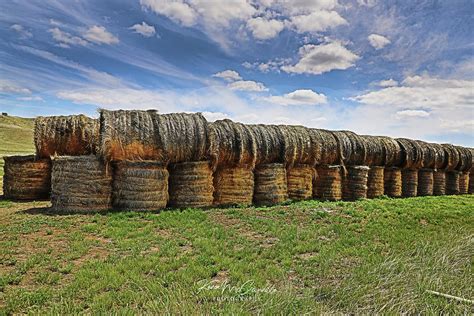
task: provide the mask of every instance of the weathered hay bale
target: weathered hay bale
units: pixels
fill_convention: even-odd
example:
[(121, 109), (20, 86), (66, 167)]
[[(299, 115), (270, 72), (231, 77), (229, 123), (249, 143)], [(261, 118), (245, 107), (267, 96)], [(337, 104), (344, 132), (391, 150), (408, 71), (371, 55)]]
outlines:
[(155, 161), (121, 161), (114, 164), (112, 203), (114, 209), (135, 211), (158, 210), (166, 207), (168, 200), (168, 179), (169, 175), (165, 165)]
[(354, 200), (363, 199), (367, 198), (367, 192), (368, 188), (367, 186), (369, 167), (367, 166), (348, 166), (347, 169), (347, 173), (344, 178), (343, 185), (343, 194), (342, 198), (345, 200)]
[(474, 194), (474, 167), (472, 168), (471, 169), (469, 175), (469, 184), (468, 193), (470, 194)]
[(241, 167), (219, 167), (214, 174), (214, 205), (250, 205), (252, 204), (254, 189), (254, 174), (250, 166), (245, 166)]
[(95, 154), (97, 150), (99, 137), (99, 121), (83, 115), (73, 115), (69, 116), (61, 116), (39, 117), (35, 119), (34, 139), (37, 157), (48, 158), (54, 155), (70, 155), (74, 156), (83, 155)]
[(358, 138), (363, 142), (365, 149), (365, 154), (366, 154), (365, 158), (364, 165), (371, 166), (383, 166), (386, 158), (384, 144), (379, 136), (362, 135)]
[(405, 197), (413, 197), (417, 196), (418, 180), (418, 170), (416, 169), (402, 169), (402, 196)]
[(446, 168), (448, 162), (448, 158), (447, 153), (443, 146), (443, 145), (435, 143), (429, 143), (429, 145), (435, 152), (435, 163), (433, 167), (435, 169), (442, 169)]
[(59, 156), (52, 159), (52, 175), (51, 179), (52, 189), (51, 199), (52, 203), (52, 209), (58, 212), (83, 212), (110, 209), (111, 205), (112, 178), (111, 173), (107, 171), (103, 163), (95, 156), (90, 155), (88, 156)]
[(444, 150), (446, 155), (446, 162), (444, 168), (449, 171), (453, 170), (458, 166), (460, 159), (459, 152), (454, 145), (448, 144), (442, 144)]
[(333, 134), (337, 141), (339, 154), (344, 164), (353, 165), (361, 165), (365, 163), (366, 159), (366, 152), (365, 143), (362, 138), (358, 135), (350, 131), (334, 131)]
[(282, 136), (284, 141), (284, 158), (283, 160), (287, 168), (291, 168), (294, 164), (304, 164), (315, 165), (315, 158), (313, 154), (311, 139), (308, 129), (305, 127), (301, 126), (279, 125), (278, 127)]
[(339, 165), (321, 165), (316, 168), (318, 177), (316, 184), (316, 192), (314, 195), (319, 199), (323, 200), (336, 201), (341, 200), (342, 196), (342, 167)]
[(446, 171), (444, 170), (439, 170), (439, 169), (433, 172), (433, 195), (438, 196), (445, 195), (446, 193)]
[(227, 167), (248, 166), (252, 169), (254, 168), (257, 157), (257, 145), (254, 133), (250, 127), (240, 123), (236, 123), (228, 119), (223, 120), (219, 120), (209, 124), (209, 131), (211, 135), (210, 150), (212, 165), (214, 169), (218, 166)]
[(327, 130), (310, 128), (308, 131), (311, 140), (313, 160), (315, 164), (320, 164), (331, 165), (340, 161), (339, 153), (338, 148), (338, 144), (336, 139), (332, 132)]
[(460, 146), (455, 146), (455, 147), (459, 154), (459, 160), (458, 164), (455, 168), (456, 170), (463, 171), (469, 171), (472, 167), (472, 161), (473, 159), (471, 150), (468, 148)]
[(274, 163), (270, 164), (266, 164), (258, 165), (255, 169), (255, 176), (254, 197), (253, 199), (255, 204), (260, 205), (271, 205), (285, 202), (288, 198), (286, 170), (284, 164)]
[(413, 169), (422, 167), (423, 161), (423, 149), (417, 141), (409, 139), (403, 138), (398, 138), (395, 140), (399, 143), (402, 153), (402, 158), (401, 162), (397, 167), (406, 168), (411, 168)]
[(459, 173), (459, 194), (468, 194), (469, 192), (469, 183), (470, 177), (469, 172), (464, 171)]
[(396, 167), (389, 167), (384, 169), (384, 189), (385, 195), (386, 195), (390, 197), (401, 197), (402, 195), (402, 180), (401, 169)]
[(257, 153), (256, 164), (283, 163), (284, 161), (284, 150), (285, 152), (284, 138), (279, 127), (275, 125), (249, 125), (248, 126), (255, 136)]
[(414, 141), (421, 147), (423, 160), (422, 161), (421, 167), (426, 168), (435, 168), (437, 157), (437, 148), (436, 148), (430, 143), (429, 143), (419, 140)]
[(187, 161), (200, 161), (208, 158), (210, 138), (207, 121), (201, 113), (191, 114), (185, 113), (159, 114), (155, 111), (128, 111), (122, 110), (114, 111), (100, 110), (100, 123), (101, 129), (100, 134), (101, 154), (105, 160), (154, 160), (167, 163), (175, 163)]
[(394, 139), (390, 137), (382, 136), (376, 136), (378, 140), (382, 143), (384, 160), (382, 165), (386, 167), (392, 167), (401, 165), (403, 158), (402, 151), (400, 146), (398, 142)]
[(429, 196), (433, 195), (434, 175), (434, 169), (424, 168), (418, 171), (418, 182), (417, 195), (420, 196)]
[(367, 198), (376, 198), (382, 196), (384, 193), (384, 170), (385, 168), (381, 166), (371, 166), (368, 173), (367, 188), (368, 186), (367, 193)]
[(295, 200), (303, 200), (312, 198), (313, 192), (313, 181), (315, 170), (311, 165), (299, 164), (287, 170), (288, 194), (290, 199)]
[(213, 202), (213, 176), (209, 161), (199, 161), (197, 162), (188, 162), (173, 164), (169, 166), (169, 206), (182, 208), (193, 207), (197, 208), (211, 206)]
[(51, 187), (51, 163), (50, 159), (38, 159), (33, 155), (29, 155), (27, 156), (13, 156), (3, 157), (4, 161), (3, 190), (4, 197), (7, 199), (16, 200), (41, 200), (49, 198)]
[(447, 171), (446, 174), (446, 194), (449, 195), (456, 195), (460, 194), (460, 172), (455, 170), (451, 170), (453, 171)]

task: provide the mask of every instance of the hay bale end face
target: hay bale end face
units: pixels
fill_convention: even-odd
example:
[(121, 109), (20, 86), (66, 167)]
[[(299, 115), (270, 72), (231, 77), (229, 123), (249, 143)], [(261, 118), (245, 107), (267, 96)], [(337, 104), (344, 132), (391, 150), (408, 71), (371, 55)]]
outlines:
[(372, 166), (374, 167), (370, 167), (370, 169), (368, 173), (367, 188), (367, 198), (376, 198), (381, 196), (384, 195), (384, 167), (380, 166)]
[(254, 191), (254, 174), (251, 168), (243, 166), (245, 167), (223, 167), (216, 170), (214, 174), (214, 205), (224, 206), (225, 205), (251, 205), (252, 203)]
[(287, 170), (288, 194), (290, 199), (295, 200), (302, 200), (311, 199), (313, 194), (313, 181), (315, 170), (311, 165), (298, 164)]
[(287, 178), (286, 171), (284, 164), (274, 163), (270, 164), (257, 165), (254, 172), (255, 179), (254, 190), (254, 195), (253, 199), (255, 204), (260, 205), (272, 205), (282, 203), (288, 200)]
[(417, 195), (420, 196), (429, 196), (433, 195), (434, 177), (434, 169), (424, 168), (418, 171), (418, 182)]
[(168, 179), (169, 175), (165, 165), (155, 161), (122, 161), (114, 163), (112, 203), (114, 209), (134, 211), (150, 211), (162, 209), (166, 207), (168, 200)]
[(51, 178), (52, 190), (51, 199), (52, 205), (52, 209), (57, 212), (78, 212), (101, 211), (111, 209), (112, 178), (111, 172), (107, 171), (105, 165), (95, 156), (90, 155), (88, 156), (61, 156), (53, 158), (52, 163), (52, 174)]
[(37, 156), (44, 158), (48, 158), (54, 155), (69, 155), (74, 156), (94, 154), (97, 152), (99, 139), (99, 121), (83, 115), (73, 115), (69, 116), (61, 116), (39, 117), (35, 118), (34, 140)]
[(213, 175), (209, 161), (199, 161), (195, 162), (186, 162), (169, 165), (169, 206), (180, 208), (199, 208), (211, 206), (213, 203)]
[(384, 173), (384, 189), (385, 195), (386, 195), (390, 197), (401, 197), (402, 195), (402, 178), (401, 169), (396, 167), (388, 167), (390, 168), (385, 168)]
[(313, 195), (322, 200), (337, 201), (342, 199), (342, 167), (339, 165), (321, 165), (316, 168), (317, 172), (316, 191)]
[(433, 195), (438, 196), (445, 195), (446, 193), (446, 171), (444, 170), (435, 170), (433, 174)]
[(50, 159), (38, 159), (33, 155), (26, 156), (15, 156), (3, 157), (4, 161), (3, 192), (5, 198), (13, 200), (45, 200), (49, 198), (51, 189), (51, 163)]
[(345, 175), (343, 182), (343, 194), (342, 199), (350, 201), (367, 198), (367, 192), (368, 188), (367, 186), (369, 167), (365, 166), (349, 166)]

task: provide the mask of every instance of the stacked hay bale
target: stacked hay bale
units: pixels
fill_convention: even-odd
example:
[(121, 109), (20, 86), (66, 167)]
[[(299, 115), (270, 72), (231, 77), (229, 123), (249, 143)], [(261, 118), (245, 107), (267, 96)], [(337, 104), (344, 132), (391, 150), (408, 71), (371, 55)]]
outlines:
[(58, 212), (80, 212), (110, 209), (111, 205), (112, 178), (111, 173), (107, 171), (105, 165), (95, 156), (90, 155), (88, 156), (61, 156), (53, 158), (52, 163), (52, 174), (51, 179), (52, 191), (51, 195), (52, 209)]
[(376, 198), (382, 196), (384, 193), (384, 167), (380, 166), (371, 166), (368, 172), (367, 187), (367, 198)]
[(279, 163), (283, 163), (285, 155), (285, 149), (284, 138), (279, 127), (275, 125), (261, 125), (248, 125), (253, 134), (255, 138), (256, 146), (257, 151), (255, 164), (258, 165), (262, 164)]
[(384, 169), (384, 191), (387, 196), (392, 197), (401, 197), (402, 195), (402, 180), (401, 169), (396, 167), (389, 167)]
[(13, 200), (41, 200), (49, 198), (51, 187), (51, 163), (50, 159), (38, 159), (33, 155), (26, 156), (15, 156), (3, 157), (4, 161), (3, 192), (5, 198)]
[(365, 150), (365, 158), (364, 165), (369, 166), (384, 166), (386, 158), (384, 142), (382, 141), (381, 137), (377, 136), (363, 135), (358, 137), (362, 143)]
[(402, 196), (405, 197), (413, 197), (417, 196), (418, 178), (418, 170), (416, 169), (402, 169)]
[(316, 168), (317, 172), (316, 193), (315, 191), (313, 195), (322, 200), (336, 201), (341, 200), (342, 196), (342, 167), (339, 165), (321, 165)]
[(313, 181), (315, 170), (311, 165), (298, 164), (287, 170), (288, 194), (290, 199), (295, 200), (303, 200), (312, 198), (313, 192)]
[(446, 172), (447, 171), (438, 169), (439, 170), (434, 171), (433, 174), (433, 195), (438, 196), (447, 194), (446, 193)]
[(469, 181), (470, 177), (469, 172), (461, 171), (460, 170), (459, 179), (459, 194), (468, 194), (469, 192)]
[(398, 138), (395, 140), (399, 143), (402, 154), (400, 163), (398, 167), (406, 169), (416, 169), (421, 167), (423, 163), (423, 149), (417, 141), (409, 139), (403, 138)]
[(338, 149), (338, 143), (335, 137), (332, 132), (326, 130), (310, 128), (308, 131), (311, 141), (312, 154), (314, 163), (318, 165), (331, 165), (340, 161)]
[(433, 195), (434, 175), (434, 170), (432, 169), (427, 168), (423, 168), (419, 170), (418, 175), (418, 181), (417, 194), (420, 196), (429, 196)]
[(252, 169), (246, 165), (241, 167), (220, 167), (215, 171), (213, 183), (214, 185), (214, 205), (248, 205), (252, 204), (254, 189), (254, 174)]
[(113, 190), (112, 197), (112, 204), (115, 209), (135, 211), (152, 210), (158, 210), (166, 207), (168, 200), (168, 171), (164, 165), (155, 161), (121, 161), (114, 164)]
[(284, 202), (288, 199), (287, 181), (286, 170), (284, 164), (278, 163), (273, 163), (269, 164), (261, 164), (256, 167), (255, 172), (254, 203), (258, 205), (267, 205), (278, 204)]
[(447, 195), (456, 195), (460, 194), (460, 181), (459, 177), (461, 172), (456, 170), (446, 171), (446, 187), (445, 191)]
[(283, 144), (284, 148), (283, 153), (283, 160), (287, 168), (291, 168), (296, 164), (307, 164), (312, 166), (316, 163), (315, 158), (313, 152), (310, 134), (308, 129), (302, 126), (279, 125), (278, 128), (283, 138)]
[(54, 155), (73, 156), (94, 154), (97, 152), (99, 139), (99, 121), (82, 115), (72, 115), (70, 116), (61, 116), (39, 117), (35, 118), (34, 140), (37, 156), (43, 158), (48, 158)]
[(460, 171), (456, 170), (458, 166), (464, 164), (461, 160), (460, 151), (454, 145), (448, 144), (442, 144), (443, 147), (446, 153), (447, 159), (445, 170), (446, 170), (446, 182), (445, 193), (448, 195), (454, 195), (459, 194), (459, 172)]
[(457, 166), (456, 165), (456, 170), (459, 170), (459, 194), (467, 194), (469, 191), (469, 171), (472, 167), (472, 162), (473, 158), (471, 150), (468, 148), (459, 146), (455, 146), (459, 153), (460, 160)]
[(170, 165), (169, 170), (169, 205), (173, 207), (183, 208), (192, 207), (198, 208), (211, 206), (213, 203), (213, 175), (209, 161), (199, 161), (197, 162), (184, 162)]
[(367, 183), (368, 177), (369, 167), (365, 166), (348, 166), (347, 169), (347, 173), (344, 178), (343, 187), (343, 196), (342, 196), (344, 200), (355, 200), (367, 198), (367, 189), (368, 191)]
[(365, 143), (362, 137), (352, 132), (348, 131), (334, 131), (333, 134), (337, 141), (339, 154), (341, 160), (341, 163), (351, 165), (363, 165), (366, 161), (366, 150)]
[(402, 165), (403, 156), (401, 148), (399, 143), (394, 139), (389, 137), (381, 136), (376, 136), (378, 140), (382, 143), (383, 162), (382, 165), (386, 167), (394, 167)]
[(469, 184), (468, 193), (470, 194), (474, 194), (474, 168), (471, 168), (469, 175)]

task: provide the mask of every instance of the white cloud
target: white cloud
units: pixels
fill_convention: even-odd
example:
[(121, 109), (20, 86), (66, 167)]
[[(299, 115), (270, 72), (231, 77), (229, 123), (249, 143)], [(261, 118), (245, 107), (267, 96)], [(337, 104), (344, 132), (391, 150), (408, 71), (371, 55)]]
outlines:
[(311, 32), (319, 32), (326, 31), (327, 29), (341, 25), (348, 24), (348, 22), (343, 18), (335, 11), (315, 11), (308, 15), (303, 15), (293, 16), (291, 19), (291, 23), (298, 33)]
[(7, 80), (0, 80), (0, 93), (11, 94), (30, 94), (32, 93), (30, 89), (23, 87), (22, 87), (17, 84)]
[(343, 70), (352, 67), (359, 58), (360, 57), (347, 49), (339, 42), (333, 42), (333, 43), (317, 45), (305, 45), (299, 49), (300, 60), (294, 65), (286, 65), (281, 67), (282, 70), (289, 73), (296, 73), (301, 74), (305, 73), (310, 74), (320, 74), (338, 69)]
[(368, 36), (369, 44), (377, 50), (381, 49), (387, 45), (391, 43), (391, 41), (387, 38), (381, 35), (376, 34), (372, 34)]
[(377, 4), (377, 0), (357, 0), (357, 3), (361, 6), (365, 6), (370, 8), (376, 5)]
[(242, 79), (242, 78), (239, 74), (239, 73), (233, 70), (224, 70), (226, 71), (219, 72), (213, 75), (213, 77), (215, 77), (223, 79), (230, 82), (231, 81), (237, 81)]
[(285, 13), (289, 15), (309, 14), (315, 11), (322, 10), (331, 10), (335, 9), (338, 5), (338, 0), (274, 0), (269, 5), (275, 8), (278, 8)]
[(229, 84), (228, 83), (228, 87), (232, 90), (245, 91), (260, 92), (264, 91), (268, 91), (268, 90), (262, 83), (253, 81), (239, 80), (241, 81), (236, 81)]
[(16, 32), (20, 35), (20, 38), (25, 39), (30, 38), (34, 35), (33, 34), (22, 26), (23, 25), (18, 24), (14, 24), (10, 26), (10, 29), (14, 30)]
[(275, 37), (282, 31), (285, 26), (284, 22), (277, 20), (273, 19), (269, 20), (261, 17), (257, 17), (247, 21), (247, 28), (251, 31), (254, 38), (260, 40), (265, 40), (270, 39)]
[(84, 38), (91, 42), (93, 42), (99, 44), (117, 44), (120, 40), (115, 36), (106, 30), (106, 27), (96, 25), (91, 27), (83, 34)]
[(28, 97), (21, 97), (17, 98), (18, 100), (23, 101), (42, 101), (43, 103), (44, 99), (42, 97), (38, 96), (32, 96)]
[(395, 80), (391, 78), (387, 80), (383, 80), (379, 82), (378, 81), (378, 86), (383, 87), (391, 87), (398, 86), (398, 81)]
[(163, 0), (140, 0), (140, 4), (145, 8), (149, 8), (156, 13), (167, 17), (176, 22), (188, 27), (194, 25), (196, 22), (197, 16), (197, 12), (187, 3), (183, 1)]
[(287, 106), (303, 105), (307, 105), (326, 104), (327, 102), (327, 97), (323, 94), (319, 94), (311, 90), (307, 89), (302, 89), (300, 90), (296, 90), (290, 93), (285, 94), (281, 96), (271, 96), (263, 99), (271, 103)]
[(71, 47), (68, 45), (72, 45), (85, 46), (89, 43), (87, 41), (79, 37), (71, 35), (72, 34), (63, 31), (56, 27), (57, 28), (53, 28), (48, 31), (52, 34), (53, 39), (56, 40), (61, 47), (67, 48)]
[(430, 114), (430, 113), (424, 110), (404, 110), (396, 112), (396, 117), (399, 119), (405, 119), (415, 117), (420, 118), (424, 117), (428, 117)]
[(136, 24), (130, 27), (129, 29), (136, 31), (134, 32), (142, 35), (145, 37), (150, 37), (156, 34), (156, 31), (154, 26), (150, 25), (143, 21), (141, 24)]
[(220, 120), (224, 119), (229, 118), (228, 114), (220, 112), (211, 112), (206, 111), (202, 112), (202, 113), (204, 117), (205, 117), (207, 121), (212, 122), (217, 121), (215, 120)]

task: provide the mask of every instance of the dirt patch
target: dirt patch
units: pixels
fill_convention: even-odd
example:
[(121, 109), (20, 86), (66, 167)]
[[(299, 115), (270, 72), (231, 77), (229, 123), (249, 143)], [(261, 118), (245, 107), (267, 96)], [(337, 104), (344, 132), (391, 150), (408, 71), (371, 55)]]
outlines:
[(221, 271), (218, 271), (216, 275), (212, 277), (211, 282), (215, 284), (222, 284), (227, 283), (230, 281), (229, 272), (225, 270)]

